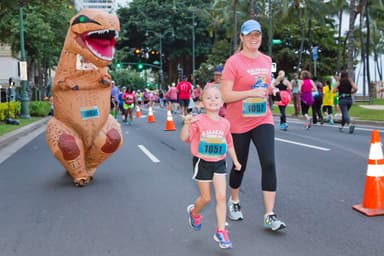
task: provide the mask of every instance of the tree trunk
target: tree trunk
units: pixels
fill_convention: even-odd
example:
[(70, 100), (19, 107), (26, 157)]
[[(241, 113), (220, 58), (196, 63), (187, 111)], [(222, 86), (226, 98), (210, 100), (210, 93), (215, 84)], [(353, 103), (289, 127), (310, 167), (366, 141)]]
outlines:
[(347, 72), (348, 71), (350, 77), (353, 79), (354, 79), (354, 70), (353, 63), (354, 55), (353, 57), (354, 49), (354, 32), (353, 34), (354, 28), (354, 24), (356, 15), (355, 8), (355, 0), (350, 0), (349, 19), (348, 48)]
[(370, 21), (369, 17), (368, 6), (366, 6), (365, 9), (366, 25), (367, 29), (366, 42), (366, 50), (367, 66), (366, 64), (367, 70), (367, 76), (368, 90), (368, 94), (370, 98), (374, 97), (371, 84), (370, 71), (370, 50), (369, 51), (370, 47)]
[(255, 17), (255, 5), (254, 0), (250, 0), (250, 3), (249, 16), (250, 19), (254, 19)]
[(232, 50), (231, 54), (232, 54), (237, 50), (238, 46), (238, 40), (237, 23), (238, 23), (237, 16), (237, 10), (238, 0), (234, 0), (233, 3), (233, 25), (232, 42)]
[[(369, 54), (366, 54), (365, 49), (364, 47), (361, 47), (361, 64), (363, 64), (363, 79), (362, 77), (363, 85), (363, 94), (365, 97), (366, 93), (366, 79), (367, 63), (369, 58), (369, 56), (367, 60), (366, 57)], [(364, 45), (363, 36), (363, 30), (362, 32), (363, 24), (363, 17), (364, 16), (360, 15), (360, 19), (359, 23), (360, 29), (359, 37), (360, 41), (360, 45), (362, 46)]]
[(338, 34), (338, 39), (337, 54), (337, 58), (336, 73), (338, 73), (340, 72), (340, 68), (341, 50), (341, 37), (342, 19), (343, 11), (344, 10), (340, 9), (338, 17), (339, 21)]
[(298, 65), (297, 66), (297, 71), (300, 72), (301, 70), (302, 55), (303, 53), (304, 47), (305, 33), (303, 23), (301, 19), (301, 12), (300, 7), (299, 5), (296, 9), (298, 13), (298, 25), (300, 30), (301, 38), (299, 53)]

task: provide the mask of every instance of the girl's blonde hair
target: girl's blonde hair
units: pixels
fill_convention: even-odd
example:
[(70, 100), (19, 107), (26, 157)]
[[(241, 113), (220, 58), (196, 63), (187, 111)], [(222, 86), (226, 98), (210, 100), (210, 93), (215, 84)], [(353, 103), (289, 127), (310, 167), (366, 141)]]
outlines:
[(206, 85), (203, 89), (201, 95), (202, 98), (203, 96), (206, 92), (208, 89), (217, 89), (220, 93), (221, 94), (220, 88), (220, 84), (208, 84), (210, 85)]

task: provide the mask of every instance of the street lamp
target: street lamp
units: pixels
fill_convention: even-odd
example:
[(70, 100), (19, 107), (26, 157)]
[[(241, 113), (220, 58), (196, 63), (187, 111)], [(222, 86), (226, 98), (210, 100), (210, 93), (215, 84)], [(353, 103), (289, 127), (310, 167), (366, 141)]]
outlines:
[(195, 21), (195, 13), (193, 8), (192, 11), (192, 67), (193, 85), (197, 84), (196, 83), (195, 78), (195, 26), (198, 24)]
[[(29, 119), (30, 118), (28, 105), (29, 101), (29, 99), (27, 91), (27, 80), (22, 79), (21, 82), (21, 113), (20, 117), (25, 119)], [(23, 1), (19, 0), (19, 16), (20, 36), (20, 56), (21, 62), (25, 62), (25, 57), (24, 38), (24, 34), (23, 13)]]

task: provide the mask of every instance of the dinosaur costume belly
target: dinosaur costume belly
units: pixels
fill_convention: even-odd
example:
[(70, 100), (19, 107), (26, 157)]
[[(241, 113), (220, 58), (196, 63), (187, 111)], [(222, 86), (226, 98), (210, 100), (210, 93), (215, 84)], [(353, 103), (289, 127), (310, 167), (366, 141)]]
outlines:
[(112, 61), (117, 34), (119, 30), (119, 22), (116, 16), (99, 10), (84, 9), (71, 19), (69, 28), (56, 72), (52, 90), (55, 115), (48, 123), (46, 133), (47, 142), (53, 154), (60, 162), (72, 178), (75, 185), (80, 186), (87, 185), (95, 173), (97, 167), (122, 145), (122, 135), (120, 126), (110, 114), (111, 77), (107, 72), (107, 67)]

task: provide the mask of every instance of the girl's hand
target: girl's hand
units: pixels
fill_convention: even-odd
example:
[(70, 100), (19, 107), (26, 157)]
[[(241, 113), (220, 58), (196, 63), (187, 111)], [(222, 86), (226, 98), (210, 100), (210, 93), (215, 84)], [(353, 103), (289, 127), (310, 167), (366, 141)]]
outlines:
[(190, 114), (187, 115), (183, 117), (184, 123), (184, 125), (189, 125), (197, 121), (197, 119), (193, 116)]
[(237, 161), (233, 163), (235, 168), (234, 169), (234, 170), (239, 171), (240, 171), (242, 166), (241, 165), (238, 161)]

